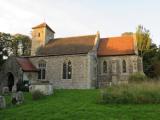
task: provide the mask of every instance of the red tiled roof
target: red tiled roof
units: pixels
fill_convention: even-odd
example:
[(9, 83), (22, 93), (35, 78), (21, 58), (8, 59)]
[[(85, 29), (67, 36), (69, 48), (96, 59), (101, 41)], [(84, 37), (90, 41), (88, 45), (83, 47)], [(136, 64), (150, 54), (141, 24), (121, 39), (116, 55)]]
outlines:
[(133, 36), (123, 36), (119, 37), (116, 37), (104, 38), (100, 40), (99, 48), (98, 49), (98, 56), (105, 56), (120, 55), (126, 55), (135, 54), (134, 45), (134, 40)]
[(43, 23), (42, 23), (34, 27), (32, 27), (32, 29), (41, 28), (42, 27), (46, 27), (52, 31), (54, 33), (55, 33), (45, 22)]
[(31, 72), (35, 71), (36, 73), (37, 69), (35, 67), (28, 58), (17, 57), (16, 59), (18, 63), (21, 67), (23, 71), (27, 72)]
[(51, 40), (46, 44), (44, 48), (42, 48), (39, 54), (40, 55), (65, 55), (82, 54), (86, 54), (93, 49), (96, 36), (97, 35), (88, 35), (86, 36), (78, 36), (74, 37), (60, 38), (55, 39)]

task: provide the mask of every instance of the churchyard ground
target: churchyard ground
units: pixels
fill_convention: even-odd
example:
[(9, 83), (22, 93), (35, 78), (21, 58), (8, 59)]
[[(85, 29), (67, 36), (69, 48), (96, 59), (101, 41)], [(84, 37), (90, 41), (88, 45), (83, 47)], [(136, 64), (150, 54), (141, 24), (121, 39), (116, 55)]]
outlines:
[(32, 98), (30, 93), (25, 93), (25, 101), (23, 104), (14, 106), (10, 104), (10, 99), (7, 95), (6, 97), (7, 101), (7, 105), (8, 107), (6, 109), (0, 110), (0, 120), (159, 120), (160, 118), (160, 104), (102, 104), (98, 103), (98, 101), (100, 96), (100, 92), (99, 88), (94, 90), (55, 90), (55, 94), (51, 96), (48, 96), (42, 99), (34, 101)]

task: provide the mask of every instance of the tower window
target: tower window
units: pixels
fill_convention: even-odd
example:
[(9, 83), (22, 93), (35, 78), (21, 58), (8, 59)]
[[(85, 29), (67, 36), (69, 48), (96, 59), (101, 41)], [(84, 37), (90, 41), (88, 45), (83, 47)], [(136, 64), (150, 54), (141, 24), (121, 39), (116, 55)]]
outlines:
[(38, 37), (40, 37), (40, 33), (38, 33)]

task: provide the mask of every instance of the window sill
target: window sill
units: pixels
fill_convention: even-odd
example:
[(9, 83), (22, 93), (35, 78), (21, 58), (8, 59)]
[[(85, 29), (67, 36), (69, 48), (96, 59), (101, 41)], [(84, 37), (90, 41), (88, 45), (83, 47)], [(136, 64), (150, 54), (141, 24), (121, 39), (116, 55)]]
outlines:
[(49, 83), (49, 81), (44, 79), (39, 79), (36, 81), (44, 83)]
[(128, 75), (130, 73), (125, 72), (127, 73), (121, 73), (121, 75)]
[(109, 73), (101, 73), (101, 75), (109, 75)]
[(64, 81), (67, 80), (73, 80), (71, 79), (60, 79)]

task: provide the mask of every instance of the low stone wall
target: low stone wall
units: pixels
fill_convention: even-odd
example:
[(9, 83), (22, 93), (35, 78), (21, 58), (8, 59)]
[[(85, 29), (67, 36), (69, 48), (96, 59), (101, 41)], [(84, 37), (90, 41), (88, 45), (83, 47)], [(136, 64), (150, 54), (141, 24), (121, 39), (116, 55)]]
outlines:
[(29, 90), (30, 92), (34, 92), (34, 91), (38, 90), (42, 92), (46, 95), (50, 95), (53, 94), (53, 88), (52, 84), (48, 83), (35, 83), (31, 85)]

